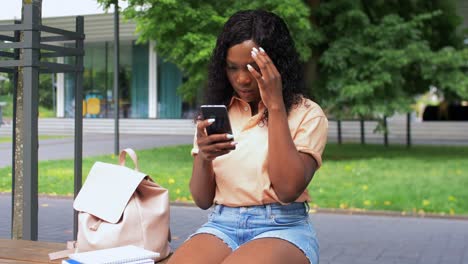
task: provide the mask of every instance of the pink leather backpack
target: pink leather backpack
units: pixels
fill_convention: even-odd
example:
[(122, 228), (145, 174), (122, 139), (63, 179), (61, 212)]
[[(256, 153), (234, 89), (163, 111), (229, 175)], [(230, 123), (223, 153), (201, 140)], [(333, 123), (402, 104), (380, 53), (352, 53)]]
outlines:
[[(135, 245), (161, 254), (158, 260), (166, 258), (170, 254), (169, 205), (169, 197), (168, 190), (158, 185), (147, 175), (138, 171), (137, 154), (131, 149), (124, 149), (119, 155), (119, 165), (97, 162), (93, 165), (83, 186), (76, 198), (73, 205), (74, 209), (79, 211), (77, 240), (73, 252), (82, 252), (128, 245)], [(126, 154), (130, 156), (135, 166), (134, 170), (124, 166)]]

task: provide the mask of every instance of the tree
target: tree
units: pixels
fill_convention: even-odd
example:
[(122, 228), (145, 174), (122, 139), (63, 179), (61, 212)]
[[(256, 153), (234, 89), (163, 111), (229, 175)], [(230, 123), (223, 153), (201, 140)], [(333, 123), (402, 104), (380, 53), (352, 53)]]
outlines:
[[(122, 13), (127, 18), (133, 19), (137, 24), (137, 30), (140, 34), (139, 40), (143, 42), (153, 40), (157, 42), (156, 49), (165, 59), (177, 65), (187, 77), (187, 81), (179, 89), (185, 101), (190, 102), (195, 98), (200, 87), (204, 85), (207, 78), (207, 69), (210, 56), (215, 44), (216, 38), (227, 18), (238, 10), (262, 8), (277, 13), (285, 19), (290, 29), (303, 62), (308, 60), (311, 54), (311, 47), (321, 39), (317, 31), (312, 29), (309, 21), (310, 11), (304, 1), (296, 0), (285, 1), (281, 0), (253, 1), (240, 0), (234, 1), (218, 1), (214, 0), (204, 1), (189, 0), (185, 1), (151, 0), (128, 0), (128, 6)], [(104, 7), (109, 8), (116, 0), (98, 0)]]
[[(16, 117), (14, 121), (15, 123), (15, 148), (14, 153), (15, 157), (14, 170), (14, 187), (12, 227), (12, 239), (23, 239), (23, 226), (25, 215), (24, 208), (25, 198), (25, 194), (28, 190), (24, 188), (25, 179), (24, 168), (28, 168), (32, 164), (23, 164), (23, 158), (25, 154), (24, 149), (24, 145), (27, 142), (25, 128), (26, 127), (24, 115), (25, 111), (24, 103), (25, 99), (24, 74), (24, 67), (20, 66), (18, 69), (18, 80), (16, 90)], [(23, 10), (25, 5), (32, 5), (37, 7), (40, 14), (42, 5), (42, 0), (22, 0)], [(20, 49), (20, 60), (25, 58), (24, 49)], [(20, 41), (23, 42), (25, 38), (24, 31), (21, 31), (20, 37)], [(24, 9), (22, 12), (23, 20), (24, 22)]]
[(337, 117), (377, 117), (390, 116), (397, 112), (407, 112), (416, 95), (427, 91), (430, 85), (434, 85), (445, 92), (453, 94), (461, 98), (468, 98), (468, 80), (466, 73), (468, 62), (468, 49), (461, 49), (461, 40), (456, 30), (460, 20), (456, 15), (453, 1), (392, 0), (388, 1), (352, 0), (323, 1), (314, 14), (318, 29), (325, 36), (324, 40), (314, 51), (321, 54), (318, 69), (319, 82), (316, 86), (316, 93), (322, 100), (321, 104)]
[[(419, 0), (331, 0), (285, 1), (279, 0), (257, 1), (222, 1), (128, 0), (128, 7), (122, 12), (127, 18), (135, 19), (141, 41), (156, 40), (158, 52), (182, 69), (188, 77), (188, 81), (182, 85), (180, 91), (186, 101), (192, 100), (206, 80), (206, 69), (216, 37), (227, 17), (238, 10), (261, 8), (275, 12), (286, 20), (294, 38), (303, 62), (309, 61), (306, 74), (310, 95), (335, 117), (377, 117), (390, 116), (397, 112), (405, 112), (409, 110), (415, 96), (426, 91), (431, 84), (458, 98), (468, 98), (468, 80), (466, 74), (468, 66), (468, 50), (463, 48), (461, 39), (456, 30), (461, 21), (456, 14), (454, 0), (438, 0), (431, 1)], [(97, 0), (107, 8), (117, 0)]]

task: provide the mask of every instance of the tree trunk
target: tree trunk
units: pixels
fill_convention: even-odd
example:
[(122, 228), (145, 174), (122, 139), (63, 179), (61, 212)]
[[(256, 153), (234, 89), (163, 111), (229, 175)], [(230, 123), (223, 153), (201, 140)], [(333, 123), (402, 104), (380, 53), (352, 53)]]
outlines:
[[(12, 239), (23, 239), (24, 201), (24, 176), (23, 172), (24, 142), (25, 135), (24, 126), (25, 128), (24, 119), (24, 80), (23, 67), (19, 66), (18, 69), (18, 80), (16, 90), (16, 99), (15, 120), (15, 150), (14, 154), (15, 158), (14, 167), (14, 187), (13, 194), (14, 192), (13, 200), (14, 202), (13, 206), (12, 229)], [(28, 4), (33, 4), (39, 6), (39, 10), (41, 10), (42, 0), (22, 0), (23, 7)], [(20, 49), (20, 60), (24, 60), (24, 54), (23, 49)], [(20, 38), (20, 42), (24, 42), (24, 33), (21, 31)], [(22, 20), (24, 21), (24, 16)]]
[[(18, 78), (16, 90), (16, 94), (15, 125), (15, 150), (14, 154), (15, 158), (14, 168), (14, 191), (13, 189), (14, 197), (12, 227), (12, 239), (22, 239), (23, 235), (23, 201), (24, 203), (23, 186), (24, 181), (23, 172), (23, 146), (24, 142), (23, 115), (23, 67), (18, 67)], [(23, 51), (21, 48), (20, 53), (20, 60), (23, 59)], [(22, 32), (20, 38), (21, 43), (24, 38)]]
[[(309, 95), (313, 96), (312, 95), (318, 79), (318, 63), (320, 55), (316, 49), (312, 49), (312, 55), (308, 61), (304, 65), (304, 81)], [(316, 10), (319, 6), (321, 0), (308, 0), (307, 3), (312, 11)], [(317, 25), (316, 18), (311, 14), (310, 21), (312, 25)], [(319, 98), (314, 98), (312, 99), (316, 100)]]
[[(15, 188), (13, 191), (14, 195), (13, 199), (15, 202), (13, 206), (13, 222), (12, 239), (23, 239), (23, 139), (24, 135), (23, 131), (23, 67), (19, 67), (18, 72), (18, 85), (16, 88), (16, 116), (14, 121), (15, 123), (15, 165)], [(24, 54), (21, 50), (20, 55), (21, 60)], [(20, 40), (23, 41), (23, 34), (21, 34)]]

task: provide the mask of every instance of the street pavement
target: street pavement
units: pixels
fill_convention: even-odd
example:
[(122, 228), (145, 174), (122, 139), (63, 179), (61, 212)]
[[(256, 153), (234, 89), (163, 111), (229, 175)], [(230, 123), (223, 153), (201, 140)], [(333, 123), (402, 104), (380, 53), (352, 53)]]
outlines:
[[(320, 264), (388, 264), (392, 263), (407, 264), (468, 264), (468, 220), (463, 220), (452, 218), (429, 218), (365, 215), (334, 214), (321, 212), (310, 215), (318, 234), (320, 245)], [(39, 231), (38, 237), (41, 241), (64, 242), (72, 239), (73, 211), (71, 198), (61, 198), (41, 196), (39, 200)], [(176, 250), (187, 237), (206, 221), (209, 210), (205, 211), (193, 206), (182, 206), (174, 203), (171, 207), (171, 228), (173, 240), (170, 245)], [(121, 137), (121, 148), (128, 147), (139, 149), (170, 145), (191, 143), (193, 137), (183, 136), (156, 136), (128, 135)], [(73, 158), (73, 138), (58, 139), (41, 141), (39, 152), (39, 160)], [(113, 153), (113, 137), (109, 135), (85, 135), (84, 146), (84, 156)], [(11, 238), (11, 194), (3, 192), (0, 196), (0, 238)], [(11, 155), (11, 144), (0, 143), (0, 161)], [(3, 163), (0, 167), (10, 163)]]
[[(407, 264), (468, 264), (468, 220), (463, 220), (407, 217), (393, 217), (362, 215), (353, 215), (322, 213), (315, 213), (310, 215), (317, 231), (320, 244), (320, 264), (388, 264), (392, 263)], [(72, 198), (61, 198), (39, 197), (39, 228), (38, 237), (41, 241), (64, 242), (72, 239), (72, 227), (73, 223)], [(171, 245), (173, 249), (178, 248), (184, 240), (202, 224), (207, 220), (207, 216), (210, 210), (204, 211), (193, 206), (171, 205), (171, 220), (170, 224), (173, 238)], [(0, 238), (7, 238), (11, 237), (11, 194), (0, 194)]]

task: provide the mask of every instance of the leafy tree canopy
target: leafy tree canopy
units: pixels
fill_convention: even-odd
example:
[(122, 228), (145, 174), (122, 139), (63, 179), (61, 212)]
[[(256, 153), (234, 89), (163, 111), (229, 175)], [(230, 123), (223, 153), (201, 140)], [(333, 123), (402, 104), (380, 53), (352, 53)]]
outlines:
[[(390, 116), (396, 112), (408, 111), (416, 95), (427, 91), (430, 85), (436, 86), (447, 95), (460, 99), (468, 99), (468, 49), (464, 48), (457, 30), (461, 20), (456, 14), (454, 0), (321, 0), (302, 1), (298, 0), (233, 1), (195, 0), (178, 1), (174, 0), (128, 0), (128, 6), (123, 12), (124, 16), (136, 21), (141, 41), (156, 40), (156, 48), (167, 60), (174, 63), (185, 72), (188, 79), (179, 90), (186, 101), (192, 101), (207, 78), (207, 65), (218, 33), (229, 16), (239, 10), (261, 8), (275, 12), (285, 19), (291, 31), (303, 61), (316, 61), (317, 67), (312, 67), (313, 71), (305, 73), (318, 77), (308, 84), (316, 101), (337, 117), (375, 117)], [(106, 7), (110, 7), (117, 0), (97, 0)], [(310, 12), (310, 5), (318, 2), (317, 8)]]
[(408, 111), (416, 95), (426, 92), (431, 84), (448, 93), (460, 98), (468, 99), (468, 79), (466, 73), (468, 66), (468, 49), (460, 49), (462, 45), (461, 37), (457, 35), (457, 27), (461, 20), (456, 15), (453, 1), (395, 0), (378, 1), (370, 0), (334, 0), (332, 1), (323, 1), (315, 14), (318, 28), (325, 37), (325, 41), (314, 50), (321, 55), (319, 61), (319, 85), (315, 86), (318, 97), (322, 99), (322, 105), (338, 116), (351, 117), (375, 117), (390, 116), (396, 112)]
[[(279, 0), (253, 1), (240, 0), (232, 1), (221, 1), (211, 0), (207, 1), (187, 0), (183, 1), (169, 0), (128, 0), (128, 7), (123, 11), (124, 17), (133, 19), (137, 24), (137, 30), (140, 34), (140, 41), (155, 40), (158, 53), (163, 55), (165, 59), (175, 64), (182, 69), (188, 78), (179, 90), (186, 101), (191, 101), (195, 98), (200, 87), (204, 85), (207, 78), (207, 71), (208, 63), (218, 35), (229, 16), (239, 10), (262, 8), (273, 12), (284, 18), (288, 25), (295, 41), (302, 60), (305, 61), (310, 57), (312, 45), (320, 40), (320, 36), (316, 30), (312, 30), (309, 20), (310, 12), (306, 4), (300, 0), (291, 0), (287, 1)], [(110, 7), (116, 0), (97, 0), (105, 7)]]

